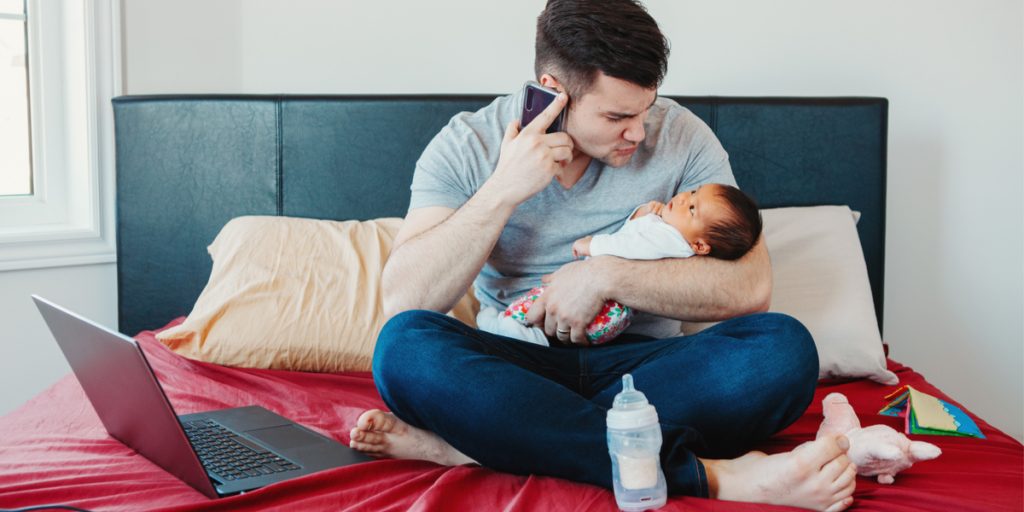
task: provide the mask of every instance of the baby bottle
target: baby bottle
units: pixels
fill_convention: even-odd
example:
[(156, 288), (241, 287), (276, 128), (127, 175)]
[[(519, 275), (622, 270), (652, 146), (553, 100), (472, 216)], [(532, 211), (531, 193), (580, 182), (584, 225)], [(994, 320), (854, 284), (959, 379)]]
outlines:
[(626, 374), (622, 376), (623, 390), (615, 397), (612, 408), (607, 413), (607, 441), (611, 458), (614, 493), (617, 505), (622, 511), (635, 512), (657, 508), (665, 505), (667, 498), (667, 485), (660, 464), (660, 450), (662, 442), (662, 434), (656, 410), (648, 401), (643, 393), (634, 389), (632, 375)]

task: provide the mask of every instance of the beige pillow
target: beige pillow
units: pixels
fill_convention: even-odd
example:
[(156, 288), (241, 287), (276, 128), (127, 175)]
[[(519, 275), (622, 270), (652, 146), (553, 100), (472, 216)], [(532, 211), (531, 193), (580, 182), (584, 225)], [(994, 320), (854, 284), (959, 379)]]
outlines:
[[(177, 353), (190, 358), (229, 366), (329, 372), (369, 370), (375, 342), (384, 322), (381, 303), (380, 275), (402, 220), (397, 218), (341, 222), (281, 217), (246, 216), (228, 222), (208, 249), (214, 263), (210, 279), (184, 323), (160, 333), (157, 338)], [(471, 325), (475, 325), (475, 299), (468, 293), (450, 314)]]
[[(785, 313), (801, 321), (813, 335), (819, 355), (819, 377), (867, 378), (883, 384), (895, 384), (899, 381), (894, 373), (888, 371), (876, 319), (867, 270), (855, 224), (855, 215), (847, 206), (817, 206), (769, 209), (762, 210), (765, 238), (772, 264), (773, 280), (771, 311)], [(684, 332), (695, 332), (710, 324), (684, 324)]]

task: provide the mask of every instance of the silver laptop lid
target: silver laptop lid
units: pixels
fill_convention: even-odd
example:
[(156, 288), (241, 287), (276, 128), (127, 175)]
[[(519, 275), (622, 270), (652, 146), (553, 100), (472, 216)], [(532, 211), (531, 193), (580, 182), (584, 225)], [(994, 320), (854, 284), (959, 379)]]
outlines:
[(176, 414), (159, 384), (144, 354), (136, 341), (119, 333), (108, 329), (33, 294), (33, 299), (91, 403), (109, 434), (207, 496), (214, 498), (218, 495), (186, 436)]

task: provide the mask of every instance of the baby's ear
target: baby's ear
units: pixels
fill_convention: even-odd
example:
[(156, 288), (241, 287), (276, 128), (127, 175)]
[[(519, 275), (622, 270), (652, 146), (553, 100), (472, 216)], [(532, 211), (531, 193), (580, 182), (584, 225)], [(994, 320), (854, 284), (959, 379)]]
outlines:
[(699, 238), (695, 241), (690, 243), (691, 247), (696, 255), (706, 255), (710, 253), (711, 248), (704, 239)]

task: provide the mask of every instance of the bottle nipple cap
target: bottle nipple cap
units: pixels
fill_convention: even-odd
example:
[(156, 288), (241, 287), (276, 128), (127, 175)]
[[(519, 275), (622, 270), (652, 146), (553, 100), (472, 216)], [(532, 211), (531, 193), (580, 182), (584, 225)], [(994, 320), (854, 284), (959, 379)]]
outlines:
[(613, 408), (620, 409), (640, 409), (649, 404), (645, 395), (641, 392), (636, 390), (633, 383), (632, 375), (627, 373), (622, 378), (623, 390), (615, 396), (613, 403)]

